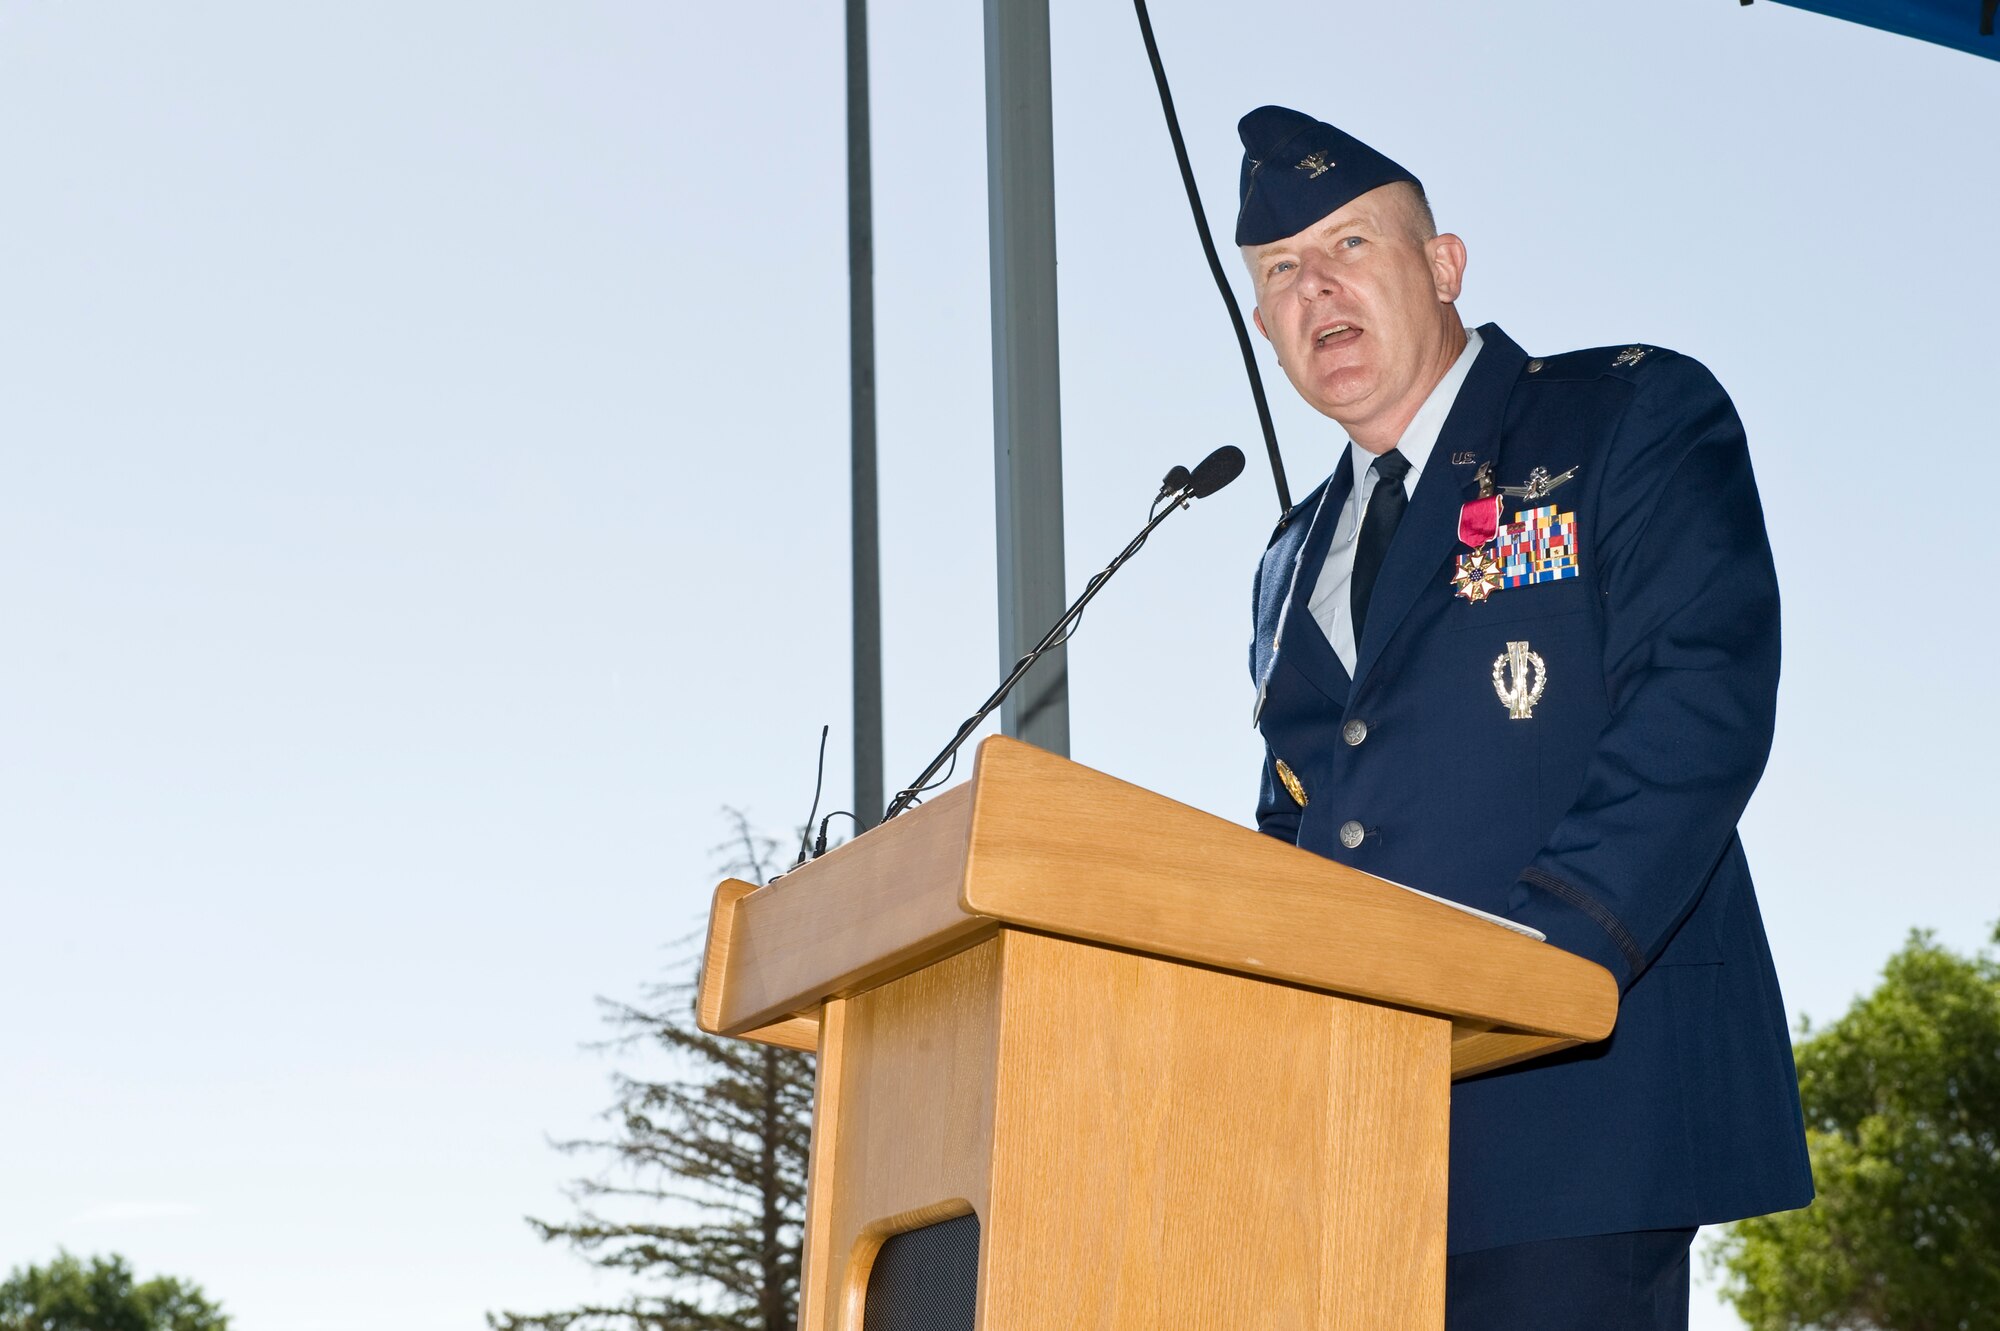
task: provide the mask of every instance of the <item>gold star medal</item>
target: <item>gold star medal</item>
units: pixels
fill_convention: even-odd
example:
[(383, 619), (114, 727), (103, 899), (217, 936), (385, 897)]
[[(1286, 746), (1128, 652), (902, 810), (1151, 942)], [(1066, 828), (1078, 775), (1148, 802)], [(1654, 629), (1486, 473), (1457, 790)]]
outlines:
[(1487, 549), (1481, 548), (1459, 556), (1452, 580), (1456, 595), (1473, 604), (1481, 603), (1501, 587), (1501, 574), (1499, 560)]
[(1490, 464), (1478, 473), (1480, 496), (1464, 504), (1461, 509), (1458, 534), (1461, 543), (1471, 548), (1469, 552), (1458, 556), (1452, 582), (1457, 596), (1477, 605), (1501, 587), (1500, 563), (1493, 553), (1493, 544), (1498, 527), (1500, 500), (1490, 484)]

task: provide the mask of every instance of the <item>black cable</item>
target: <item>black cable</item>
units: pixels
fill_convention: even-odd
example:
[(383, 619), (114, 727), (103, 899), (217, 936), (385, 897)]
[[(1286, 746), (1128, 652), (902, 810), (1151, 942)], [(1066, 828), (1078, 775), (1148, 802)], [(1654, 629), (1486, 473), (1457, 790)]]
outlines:
[(839, 810), (830, 813), (820, 821), (818, 833), (813, 846), (813, 857), (817, 858), (827, 852), (827, 829), (833, 819), (844, 816), (849, 818), (854, 823), (857, 834), (862, 830), (859, 818), (851, 811)]
[(1282, 512), (1290, 511), (1292, 503), (1274, 427), (1249, 334), (1223, 268), (1206, 221), (1151, 24), (1145, 0), (1133, 1), (1185, 190), (1205, 256), (1232, 323), (1247, 372)]
[(800, 851), (793, 867), (805, 864), (809, 857), (809, 842), (823, 786), (825, 751), (830, 725), (823, 725), (819, 748), (818, 771), (811, 810), (802, 830)]
[(912, 788), (899, 794), (907, 794), (909, 798), (905, 807), (915, 807), (923, 802), (922, 796), (949, 783), (955, 772), (958, 750), (954, 749), (944, 770), (926, 784)]
[[(1120, 562), (1131, 557), (1145, 544), (1148, 535), (1161, 517), (1163, 507), (1170, 501), (1174, 506), (1185, 507), (1189, 504), (1184, 490), (1170, 496), (1164, 495), (1156, 498), (1148, 508), (1148, 526), (1119, 557)], [(1079, 608), (1059, 637), (1049, 644), (1049, 650), (1068, 644), (1080, 627), (1083, 614)], [(1108, 577), (1111, 569), (1096, 574), (1086, 586), (1086, 594), (1093, 594), (1097, 584)]]

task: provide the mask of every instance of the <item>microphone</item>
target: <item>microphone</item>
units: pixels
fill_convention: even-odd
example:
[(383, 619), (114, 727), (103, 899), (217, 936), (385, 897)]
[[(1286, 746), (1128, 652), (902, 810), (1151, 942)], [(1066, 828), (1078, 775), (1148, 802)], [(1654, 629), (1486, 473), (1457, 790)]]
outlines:
[(1187, 483), (1192, 498), (1206, 498), (1233, 482), (1245, 469), (1245, 456), (1239, 448), (1225, 445), (1213, 452), (1196, 467)]
[(1199, 498), (1205, 498), (1231, 483), (1245, 468), (1244, 454), (1233, 446), (1221, 447), (1202, 460), (1192, 471), (1179, 465), (1168, 471), (1154, 505), (1155, 510), (1144, 527), (1110, 563), (1090, 579), (1084, 589), (1034, 648), (1022, 656), (978, 710), (963, 722), (951, 740), (911, 785), (897, 792), (882, 818), (883, 823), (907, 810), (928, 789), (939, 772), (991, 712), (996, 708), (1045, 651), (1068, 640), (1080, 619), (1083, 609), (1114, 573), (1142, 547), (1151, 533), (1173, 513)]

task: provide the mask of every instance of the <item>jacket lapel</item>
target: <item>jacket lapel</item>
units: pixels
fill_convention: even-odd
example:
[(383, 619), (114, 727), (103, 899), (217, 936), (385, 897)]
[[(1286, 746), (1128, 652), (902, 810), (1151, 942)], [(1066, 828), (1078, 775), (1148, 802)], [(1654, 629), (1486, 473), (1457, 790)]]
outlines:
[[(1291, 568), (1286, 596), (1277, 616), (1277, 626), (1272, 648), (1261, 676), (1252, 720), (1254, 726), (1260, 718), (1270, 680), (1280, 654), (1289, 646), (1302, 664), (1309, 666), (1324, 654), (1342, 677), (1335, 688), (1345, 690), (1345, 674), (1310, 613), (1309, 603), (1352, 483), (1351, 451), (1343, 441), (1341, 460), (1323, 490)], [(1323, 670), (1310, 668), (1308, 674), (1317, 679)], [(1313, 646), (1324, 646), (1324, 653), (1312, 651)], [(1321, 639), (1320, 645), (1309, 642), (1316, 635)]]
[[(1497, 454), (1506, 401), (1528, 358), (1495, 324), (1480, 327), (1483, 344), (1465, 379), (1428, 459), (1416, 492), (1385, 557), (1369, 605), (1365, 638), (1357, 644), (1356, 686), (1364, 681), (1398, 626), (1457, 545), (1458, 517), (1462, 505), (1476, 494), (1476, 469)], [(1470, 456), (1470, 463), (1454, 467), (1452, 458)]]

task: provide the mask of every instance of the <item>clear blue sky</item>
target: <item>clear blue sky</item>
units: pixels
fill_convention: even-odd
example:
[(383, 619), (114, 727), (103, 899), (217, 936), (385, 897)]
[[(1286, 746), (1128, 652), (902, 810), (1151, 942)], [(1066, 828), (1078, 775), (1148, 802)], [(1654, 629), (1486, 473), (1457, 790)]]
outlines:
[[(817, 727), (834, 722), (834, 800), (847, 773), (845, 259), (839, 6), (588, 1), (295, 4), (0, 2), (0, 591), (0, 1038), (0, 1266), (104, 1249), (202, 1282), (256, 1331), (475, 1328), (485, 1308), (535, 1309), (618, 1288), (533, 1240), (520, 1216), (564, 1214), (552, 1136), (588, 1132), (607, 1095), (591, 996), (634, 994), (703, 915), (727, 802), (779, 833), (805, 814)], [(2000, 121), (2000, 66), (1778, 6), (1585, 4), (1209, 5), (1161, 0), (1154, 14), (1212, 216), (1228, 231), (1241, 111), (1277, 100), (1332, 118), (1414, 168), (1472, 254), (1463, 309), (1539, 352), (1644, 339), (1698, 355), (1732, 388), (1749, 428), (1785, 592), (1786, 669), (1776, 755), (1744, 829), (1792, 1010), (1833, 1017), (1914, 925), (1969, 949), (2000, 911), (1986, 844), (1995, 791), (1989, 543), (1999, 195), (1983, 129)], [(910, 776), (995, 678), (981, 27), (978, 5), (898, 2), (874, 11), (889, 782)], [(1054, 25), (1067, 523), (1072, 586), (1121, 546), (1167, 465), (1257, 437), (1232, 342), (1193, 239), (1129, 8), (1061, 3)], [(1255, 460), (1243, 482), (1169, 526), (1091, 611), (1072, 650), (1074, 755), (1194, 804), (1247, 819), (1257, 754), (1243, 663), (1250, 573), (1276, 507)], [(1275, 383), (1280, 434), (1299, 491), (1331, 467), (1342, 437)]]

